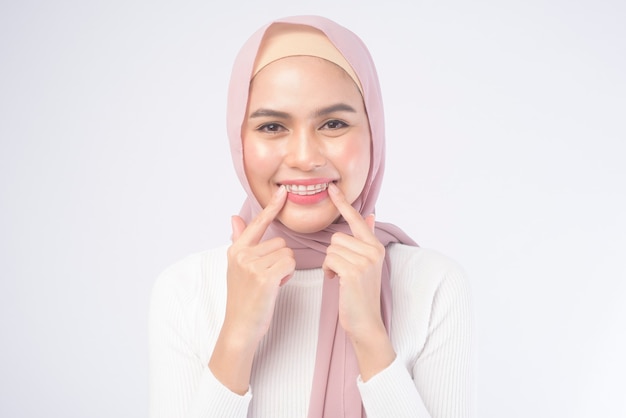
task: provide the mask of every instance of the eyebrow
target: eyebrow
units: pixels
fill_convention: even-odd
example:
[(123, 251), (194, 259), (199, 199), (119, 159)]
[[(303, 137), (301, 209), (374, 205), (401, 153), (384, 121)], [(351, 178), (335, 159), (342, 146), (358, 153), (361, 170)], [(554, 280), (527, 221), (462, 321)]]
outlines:
[(285, 112), (262, 108), (255, 111), (249, 116), (250, 118), (267, 117), (287, 119), (291, 116), (289, 114)]
[(339, 103), (320, 109), (315, 112), (315, 116), (319, 117), (327, 115), (332, 113), (339, 112), (344, 111), (342, 112), (347, 112), (356, 113), (355, 109), (349, 105), (344, 103)]
[[(356, 113), (356, 110), (351, 106), (347, 104), (343, 103), (339, 103), (314, 111), (314, 117), (320, 117), (337, 112), (347, 112)], [(289, 113), (272, 109), (260, 108), (250, 114), (249, 118), (269, 117), (272, 118), (288, 119), (291, 117)]]

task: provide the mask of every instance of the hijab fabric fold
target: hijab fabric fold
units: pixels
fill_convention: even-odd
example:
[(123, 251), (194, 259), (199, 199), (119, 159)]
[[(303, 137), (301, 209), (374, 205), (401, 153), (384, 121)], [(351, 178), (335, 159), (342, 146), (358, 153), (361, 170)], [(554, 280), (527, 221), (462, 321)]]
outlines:
[[(297, 46), (282, 56), (301, 55), (319, 56), (340, 65), (355, 81), (361, 91), (368, 116), (372, 141), (369, 173), (363, 191), (353, 205), (364, 217), (373, 213), (383, 177), (385, 150), (384, 117), (380, 88), (374, 63), (364, 43), (352, 32), (331, 20), (317, 16), (296, 16), (276, 20), (257, 30), (246, 42), (235, 59), (228, 92), (227, 127), (234, 167), (247, 196), (239, 215), (248, 223), (263, 210), (251, 190), (244, 170), (241, 128), (246, 112), (250, 82), (255, 72), (259, 51), (264, 45), (264, 38), (273, 24), (292, 24), (294, 33), (303, 26), (315, 29), (324, 35), (324, 42), (329, 41), (339, 54), (338, 58), (329, 57), (308, 48), (299, 53)], [(324, 280), (314, 376), (308, 418), (361, 418), (365, 416), (356, 382), (360, 372), (352, 345), (338, 320), (339, 280)], [(339, 232), (351, 234), (350, 228), (342, 217), (320, 232), (308, 234), (295, 233), (277, 221), (273, 221), (264, 237), (282, 236), (295, 254), (297, 269), (320, 268), (326, 256), (326, 250), (334, 233)], [(416, 245), (414, 241), (395, 225), (377, 222), (374, 233), (383, 245), (398, 242), (410, 245)], [(386, 330), (390, 332), (391, 304), (390, 273), (388, 259), (384, 260), (381, 287), (381, 310)], [(280, 55), (269, 59), (280, 59)]]

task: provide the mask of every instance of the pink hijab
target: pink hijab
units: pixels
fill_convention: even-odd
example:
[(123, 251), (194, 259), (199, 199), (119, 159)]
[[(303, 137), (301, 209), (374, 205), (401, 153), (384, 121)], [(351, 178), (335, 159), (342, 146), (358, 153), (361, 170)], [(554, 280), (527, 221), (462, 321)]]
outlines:
[[(313, 27), (323, 32), (351, 66), (360, 81), (365, 107), (368, 114), (372, 141), (372, 150), (369, 174), (360, 197), (352, 205), (364, 216), (373, 213), (383, 177), (385, 149), (384, 118), (381, 93), (374, 63), (364, 43), (352, 32), (330, 20), (319, 16), (296, 16), (276, 20), (266, 25), (253, 34), (243, 46), (234, 63), (228, 94), (227, 125), (233, 163), (240, 181), (248, 195), (239, 214), (247, 222), (251, 221), (262, 209), (252, 192), (244, 171), (241, 129), (247, 107), (248, 93), (256, 56), (266, 31), (273, 23), (289, 23)], [(325, 280), (323, 285), (322, 304), (314, 377), (308, 418), (337, 417), (353, 418), (365, 416), (356, 382), (359, 371), (353, 348), (338, 320), (339, 280)], [(332, 235), (336, 232), (350, 233), (350, 227), (341, 218), (324, 230), (310, 234), (295, 233), (276, 220), (269, 228), (266, 237), (281, 236), (294, 251), (298, 269), (321, 268)], [(416, 245), (414, 241), (395, 225), (376, 222), (375, 234), (384, 246), (394, 242)], [(382, 274), (381, 305), (384, 324), (389, 333), (391, 314), (390, 264), (385, 260)]]

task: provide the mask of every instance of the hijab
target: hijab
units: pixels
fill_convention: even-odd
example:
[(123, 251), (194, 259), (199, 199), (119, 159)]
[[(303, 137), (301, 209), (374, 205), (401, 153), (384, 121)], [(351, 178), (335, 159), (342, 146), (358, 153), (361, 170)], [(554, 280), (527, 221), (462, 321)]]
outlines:
[[(375, 212), (375, 204), (383, 179), (385, 150), (384, 117), (381, 93), (375, 66), (366, 46), (357, 35), (331, 20), (317, 16), (296, 16), (275, 20), (257, 30), (242, 47), (234, 62), (228, 93), (227, 127), (234, 167), (247, 195), (239, 215), (248, 223), (263, 210), (252, 191), (245, 175), (241, 129), (246, 113), (250, 82), (256, 73), (266, 65), (280, 58), (297, 55), (317, 56), (339, 65), (354, 80), (362, 95), (369, 121), (371, 138), (371, 153), (369, 173), (362, 192), (352, 206), (364, 216)], [(360, 372), (352, 345), (338, 321), (339, 280), (324, 280), (315, 367), (308, 418), (336, 417), (353, 418), (365, 416), (356, 382)], [(297, 269), (321, 268), (333, 233), (340, 232), (351, 234), (348, 224), (341, 217), (324, 230), (307, 234), (293, 232), (276, 220), (268, 228), (265, 238), (281, 236), (294, 251)], [(417, 244), (400, 229), (392, 224), (376, 222), (375, 235), (383, 245), (398, 242), (410, 245)], [(388, 334), (391, 326), (391, 298), (389, 262), (386, 258), (383, 264), (381, 288), (381, 312)]]

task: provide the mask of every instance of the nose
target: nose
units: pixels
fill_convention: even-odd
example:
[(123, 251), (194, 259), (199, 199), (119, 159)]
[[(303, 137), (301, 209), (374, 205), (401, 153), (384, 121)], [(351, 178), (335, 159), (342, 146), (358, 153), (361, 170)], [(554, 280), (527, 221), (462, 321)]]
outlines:
[(290, 167), (299, 169), (303, 171), (310, 171), (325, 165), (326, 161), (320, 140), (316, 137), (315, 133), (302, 129), (293, 133), (288, 140), (287, 151), (285, 158), (285, 163)]

